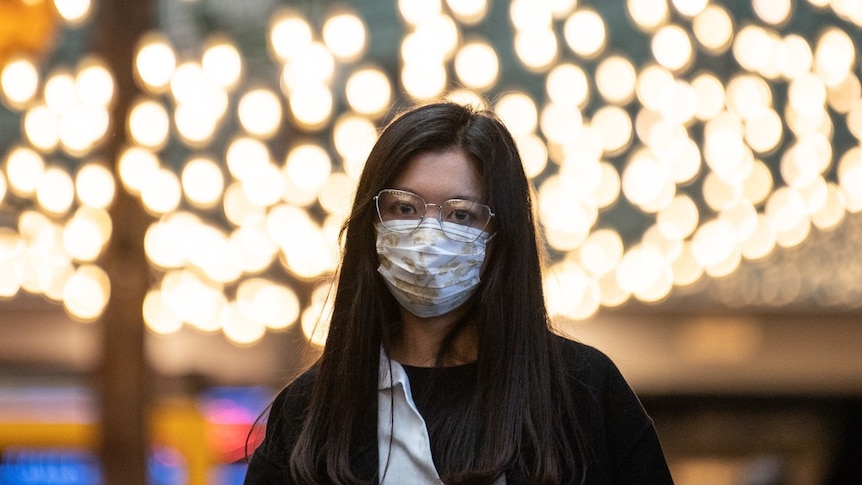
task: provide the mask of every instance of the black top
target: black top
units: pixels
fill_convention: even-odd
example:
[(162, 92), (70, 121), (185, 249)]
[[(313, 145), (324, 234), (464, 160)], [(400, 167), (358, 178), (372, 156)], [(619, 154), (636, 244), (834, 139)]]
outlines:
[[(585, 484), (673, 484), (653, 423), (613, 362), (601, 352), (584, 344), (560, 339), (562, 351), (582, 435), (586, 439), (590, 457)], [(290, 484), (289, 457), (300, 430), (316, 373), (316, 368), (311, 368), (278, 394), (271, 408), (264, 441), (252, 456), (245, 481), (246, 485)], [(432, 431), (434, 421), (447, 413), (447, 409), (459, 400), (476, 379), (476, 364), (447, 368), (421, 368), (404, 366), (410, 380), (414, 401)], [(364, 444), (351, 454), (351, 463), (357, 476), (376, 477), (378, 465), (376, 423), (369, 423), (365, 430)], [(437, 438), (431, 430), (432, 449)], [(512, 485), (514, 477), (507, 475), (507, 484)], [(572, 432), (571, 443), (577, 439)]]

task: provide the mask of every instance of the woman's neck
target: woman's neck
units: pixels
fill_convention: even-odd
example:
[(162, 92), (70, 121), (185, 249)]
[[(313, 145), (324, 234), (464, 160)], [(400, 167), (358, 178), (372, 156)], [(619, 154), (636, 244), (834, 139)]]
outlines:
[[(464, 315), (464, 311), (454, 311), (442, 316), (427, 318), (420, 318), (402, 309), (402, 333), (394, 340), (391, 352), (391, 357), (402, 364), (418, 367), (431, 367), (436, 365), (440, 347), (448, 334), (456, 324)], [(451, 350), (444, 356), (443, 365), (449, 366), (459, 365), (474, 362), (477, 357), (477, 337), (474, 323), (469, 322), (466, 327), (460, 330), (453, 341)]]

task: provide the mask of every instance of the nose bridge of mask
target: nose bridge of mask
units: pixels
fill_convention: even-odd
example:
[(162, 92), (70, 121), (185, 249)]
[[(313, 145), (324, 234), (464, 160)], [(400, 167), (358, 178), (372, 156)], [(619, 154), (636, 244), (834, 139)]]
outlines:
[(422, 220), (416, 230), (427, 229), (435, 229), (441, 232), (442, 235), (443, 229), (442, 224), (442, 219), (438, 218), (438, 214), (433, 216), (427, 212), (423, 220)]
[(483, 229), (462, 225), (440, 219), (426, 215), (416, 230), (427, 229), (434, 229), (440, 232), (445, 238), (447, 233), (456, 237), (460, 237), (470, 241), (474, 241), (481, 244), (491, 238)]

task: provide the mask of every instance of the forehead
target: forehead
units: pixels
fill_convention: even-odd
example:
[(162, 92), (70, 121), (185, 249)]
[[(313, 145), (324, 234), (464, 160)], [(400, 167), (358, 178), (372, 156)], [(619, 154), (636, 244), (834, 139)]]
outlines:
[(441, 201), (452, 198), (464, 198), (478, 200), (482, 195), (481, 177), (474, 161), (461, 148), (452, 148), (441, 151), (424, 152), (417, 155), (408, 161), (401, 172), (393, 181), (393, 188), (411, 191), (425, 198), (427, 202)]

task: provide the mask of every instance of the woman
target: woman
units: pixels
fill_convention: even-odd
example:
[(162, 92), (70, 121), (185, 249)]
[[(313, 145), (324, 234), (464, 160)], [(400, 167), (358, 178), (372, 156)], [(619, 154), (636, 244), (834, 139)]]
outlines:
[(543, 296), (539, 239), (533, 212), (530, 186), (511, 135), (493, 114), (449, 103), (424, 105), (400, 116), (383, 131), (370, 154), (361, 176), (351, 214), (343, 229), (344, 248), (328, 338), (320, 360), (281, 392), (270, 409), (265, 440), (251, 458), (245, 484), (300, 483), (444, 483), (449, 484), (672, 483), (653, 424), (612, 362), (599, 351), (551, 334)]

